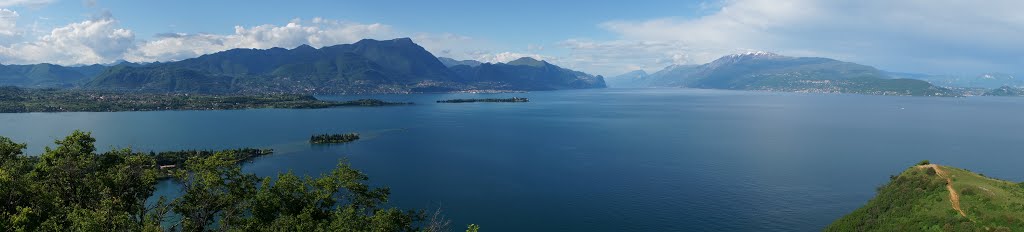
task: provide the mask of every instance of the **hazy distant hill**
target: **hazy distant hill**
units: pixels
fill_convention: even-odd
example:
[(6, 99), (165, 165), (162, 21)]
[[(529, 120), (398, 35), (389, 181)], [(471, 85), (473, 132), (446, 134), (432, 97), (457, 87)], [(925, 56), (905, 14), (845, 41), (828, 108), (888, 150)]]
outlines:
[[(518, 68), (504, 69), (500, 72), (490, 73), (486, 76), (471, 75), (461, 68), (449, 68), (437, 58), (408, 38), (381, 41), (365, 39), (353, 44), (335, 45), (318, 49), (305, 45), (292, 49), (275, 48), (267, 49), (234, 49), (175, 62), (152, 64), (133, 67), (121, 65), (104, 72), (87, 84), (87, 88), (108, 89), (186, 92), (311, 92), (320, 93), (449, 91), (473, 89), (540, 90), (605, 87), (603, 81), (594, 81), (595, 77), (579, 72), (554, 67), (547, 71)], [(478, 69), (484, 65), (474, 66), (462, 65), (471, 69)]]
[(987, 91), (982, 95), (986, 96), (1024, 96), (1024, 88), (1020, 88), (1007, 86), (1003, 86), (992, 90)]
[(499, 63), (495, 64), (485, 63), (478, 66), (458, 65), (450, 68), (463, 79), (472, 83), (482, 83), (486, 86), (492, 86), (497, 89), (510, 90), (548, 90), (594, 88), (604, 88), (606, 85), (603, 76), (595, 76), (581, 72), (563, 68), (549, 63), (531, 58), (525, 57), (506, 63)]
[(937, 75), (923, 74), (905, 73), (889, 72), (890, 76), (923, 80), (938, 86), (962, 88), (981, 88), (992, 89), (1004, 86), (1017, 87), (1024, 87), (1024, 79), (1011, 74), (1001, 73), (987, 73), (976, 75)]
[(482, 62), (474, 60), (456, 60), (451, 58), (445, 57), (438, 57), (439, 61), (441, 61), (445, 66), (450, 67), (461, 65), (466, 65), (476, 67), (474, 66), (478, 66), (482, 64)]
[(629, 88), (642, 87), (646, 86), (645, 81), (649, 75), (648, 73), (642, 70), (636, 70), (605, 79), (609, 87), (618, 88)]
[(96, 65), (76, 67), (68, 67), (57, 65), (45, 64), (23, 65), (0, 65), (0, 85), (40, 88), (62, 88), (73, 87), (86, 81), (108, 67), (101, 65)]
[(648, 87), (683, 87), (716, 89), (761, 90), (801, 92), (850, 93), (889, 95), (939, 96), (951, 96), (957, 94), (949, 90), (935, 86), (921, 80), (892, 78), (881, 71), (869, 66), (823, 58), (801, 57), (790, 57), (764, 52), (754, 52), (725, 56), (704, 65), (680, 65), (668, 67), (645, 78), (641, 85)]

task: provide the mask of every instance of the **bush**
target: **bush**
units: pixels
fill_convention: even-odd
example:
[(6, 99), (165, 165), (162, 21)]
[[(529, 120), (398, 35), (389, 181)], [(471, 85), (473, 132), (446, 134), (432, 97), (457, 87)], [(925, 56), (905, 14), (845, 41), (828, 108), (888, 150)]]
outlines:
[(923, 160), (919, 162), (918, 161), (917, 165), (927, 165), (931, 164), (929, 160)]
[(966, 196), (975, 195), (976, 195), (976, 191), (972, 188), (965, 188), (960, 191), (962, 195)]

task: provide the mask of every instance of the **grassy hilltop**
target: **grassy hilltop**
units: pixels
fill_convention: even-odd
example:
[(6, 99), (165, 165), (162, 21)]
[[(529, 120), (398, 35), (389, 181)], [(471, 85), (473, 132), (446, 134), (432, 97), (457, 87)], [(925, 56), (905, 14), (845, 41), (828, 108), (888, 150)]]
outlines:
[(923, 162), (906, 170), (897, 176), (892, 176), (889, 183), (879, 188), (877, 196), (866, 203), (866, 205), (839, 219), (827, 227), (824, 231), (1024, 231), (1024, 183), (1017, 183), (991, 178), (962, 169)]

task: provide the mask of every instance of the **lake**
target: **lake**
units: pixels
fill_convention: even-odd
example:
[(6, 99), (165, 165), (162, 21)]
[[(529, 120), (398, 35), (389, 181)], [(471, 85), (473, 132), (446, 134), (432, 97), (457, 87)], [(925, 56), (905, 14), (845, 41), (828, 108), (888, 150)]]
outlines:
[[(602, 89), (500, 94), (431, 94), (321, 97), (332, 101), (372, 97), (388, 100), (416, 102), (415, 106), (367, 107), (300, 110), (270, 109), (227, 111), (200, 111), (0, 114), (0, 135), (29, 144), (28, 154), (36, 154), (76, 129), (92, 132), (101, 150), (128, 147), (144, 151), (254, 147), (276, 149), (276, 153), (245, 164), (243, 170), (264, 176), (292, 170), (298, 174), (319, 175), (345, 159), (370, 176), (373, 185), (392, 188), (391, 205), (406, 208), (441, 208), (459, 229), (472, 222), (486, 231), (816, 231), (866, 202), (889, 177), (924, 159), (1014, 181), (1024, 181), (1024, 98), (973, 97), (947, 98), (804, 94), (684, 89)], [(346, 145), (312, 146), (306, 142), (311, 134), (357, 132), (364, 138)], [(438, 104), (433, 101), (454, 98), (514, 97), (529, 97), (530, 103), (490, 103)], [(174, 195), (174, 184), (161, 183), (159, 194)]]

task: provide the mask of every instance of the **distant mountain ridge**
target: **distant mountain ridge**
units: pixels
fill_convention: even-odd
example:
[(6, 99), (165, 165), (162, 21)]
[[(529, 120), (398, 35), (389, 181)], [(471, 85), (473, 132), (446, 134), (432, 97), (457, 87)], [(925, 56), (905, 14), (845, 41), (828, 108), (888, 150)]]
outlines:
[[(458, 73), (448, 65), (464, 66), (474, 69), (480, 68), (482, 63), (475, 61), (456, 61), (446, 58), (438, 58), (407, 37), (389, 40), (364, 39), (352, 44), (343, 44), (319, 48), (303, 45), (290, 49), (279, 48), (261, 49), (233, 49), (174, 62), (140, 64), (123, 62), (108, 66), (100, 65), (69, 67), (48, 64), (26, 65), (0, 65), (0, 86), (51, 88), (77, 88), (113, 90), (167, 92), (234, 93), (397, 93), (474, 90), (549, 90), (605, 87), (602, 77), (562, 68), (540, 61), (529, 64), (500, 64), (514, 68), (504, 68), (499, 72), (484, 71), (480, 72), (457, 68)], [(494, 69), (490, 66), (486, 70)]]
[[(604, 87), (603, 80), (583, 73), (570, 78), (555, 72), (539, 72), (529, 68), (521, 68), (497, 75), (484, 77), (472, 75), (463, 68), (449, 68), (444, 62), (408, 38), (378, 41), (365, 39), (352, 44), (345, 44), (325, 47), (318, 49), (305, 45), (290, 49), (279, 48), (263, 49), (234, 49), (180, 61), (131, 67), (119, 65), (107, 70), (85, 85), (86, 88), (152, 91), (224, 93), (238, 92), (382, 93), (439, 92), (471, 90), (548, 90)], [(481, 66), (465, 66), (475, 70)]]
[(645, 85), (644, 81), (649, 75), (646, 71), (642, 70), (635, 70), (613, 77), (607, 78), (608, 85), (613, 87), (620, 88), (631, 88), (642, 87)]
[(450, 67), (459, 77), (470, 82), (481, 83), (488, 83), (498, 89), (505, 89), (509, 90), (520, 89), (545, 90), (591, 88), (605, 88), (606, 84), (603, 76), (596, 76), (581, 72), (563, 68), (541, 60), (525, 57), (505, 63), (494, 64), (486, 63), (476, 66), (460, 65)]
[(445, 66), (450, 67), (461, 65), (465, 65), (473, 67), (481, 65), (483, 62), (478, 61), (474, 60), (456, 60), (451, 58), (445, 57), (438, 57), (438, 60), (442, 62)]
[(75, 86), (83, 83), (103, 70), (107, 68), (106, 66), (96, 65), (73, 67), (67, 67), (58, 65), (43, 63), (44, 64), (22, 65), (0, 65), (0, 84), (5, 85), (21, 87), (42, 88), (66, 88)]
[(795, 92), (849, 93), (887, 95), (942, 96), (956, 96), (956, 93), (944, 88), (940, 88), (920, 80), (892, 78), (881, 71), (869, 66), (825, 58), (809, 57), (791, 57), (765, 52), (752, 52), (748, 53), (728, 55), (702, 65), (674, 65), (627, 84), (639, 87), (681, 87), (715, 89), (752, 90), (761, 90)]

